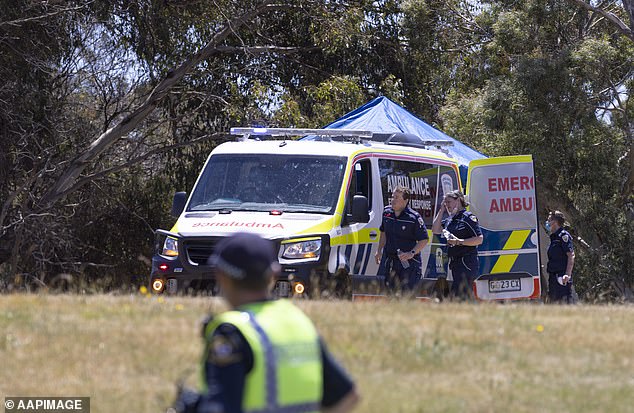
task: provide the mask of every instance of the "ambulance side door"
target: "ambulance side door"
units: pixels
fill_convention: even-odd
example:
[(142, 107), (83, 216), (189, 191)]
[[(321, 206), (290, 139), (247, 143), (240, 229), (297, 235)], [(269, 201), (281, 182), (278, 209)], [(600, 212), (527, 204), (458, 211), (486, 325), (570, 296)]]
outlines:
[[(391, 204), (393, 190), (398, 186), (409, 188), (411, 192), (410, 207), (421, 215), (425, 224), (430, 241), (421, 253), (421, 273), (423, 278), (437, 278), (438, 274), (444, 274), (444, 269), (437, 272), (436, 257), (436, 249), (440, 248), (438, 268), (443, 268), (442, 262), (443, 248), (437, 239), (435, 241), (431, 231), (432, 222), (435, 213), (439, 189), (443, 185), (440, 181), (440, 175), (445, 175), (445, 180), (449, 179), (451, 173), (451, 182), (444, 182), (451, 187), (458, 184), (455, 173), (449, 168), (442, 167), (430, 160), (418, 159), (410, 157), (386, 156), (378, 159), (382, 199), (384, 206)], [(432, 249), (435, 253), (431, 256)]]
[[(370, 156), (355, 160), (351, 170), (350, 181), (346, 195), (346, 200), (341, 225), (341, 234), (332, 240), (332, 246), (337, 258), (336, 268), (344, 268), (350, 275), (376, 275), (378, 266), (375, 261), (374, 254), (376, 252), (379, 238), (379, 227), (383, 210), (377, 207), (375, 161)], [(361, 195), (367, 198), (369, 222), (353, 222), (351, 211), (354, 195)]]

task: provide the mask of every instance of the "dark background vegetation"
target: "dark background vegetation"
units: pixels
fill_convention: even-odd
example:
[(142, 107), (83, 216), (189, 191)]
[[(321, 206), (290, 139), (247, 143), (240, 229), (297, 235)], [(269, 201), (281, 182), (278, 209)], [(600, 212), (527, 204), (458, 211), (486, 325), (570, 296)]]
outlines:
[(155, 228), (170, 228), (174, 220), (169, 216), (172, 193), (190, 189), (211, 148), (226, 139), (230, 127), (260, 123), (283, 127), (321, 127), (380, 94), (387, 96), (431, 124), (488, 155), (533, 154), (536, 164), (540, 220), (553, 208), (566, 212), (578, 251), (575, 271), (578, 293), (587, 300), (610, 301), (634, 300), (633, 241), (634, 219), (634, 105), (629, 101), (634, 85), (634, 1), (585, 2), (581, 0), (464, 1), (460, 0), (296, 1), (155, 0), (29, 1), (0, 0), (0, 277), (0, 291), (65, 287), (80, 291), (127, 290), (147, 282)]

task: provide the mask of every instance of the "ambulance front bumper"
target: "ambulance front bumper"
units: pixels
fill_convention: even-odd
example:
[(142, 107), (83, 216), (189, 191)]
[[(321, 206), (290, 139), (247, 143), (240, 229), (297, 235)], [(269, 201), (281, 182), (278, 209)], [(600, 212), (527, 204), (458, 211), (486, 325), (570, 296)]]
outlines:
[[(152, 258), (152, 267), (150, 279), (150, 288), (155, 293), (199, 292), (204, 291), (214, 295), (218, 293), (213, 267), (206, 262), (213, 252), (217, 243), (222, 237), (184, 237), (162, 230), (157, 230), (155, 253)], [(280, 258), (281, 271), (276, 282), (274, 293), (279, 297), (302, 296), (307, 296), (327, 278), (327, 269), (329, 248), (322, 249), (318, 258), (301, 260), (291, 260)], [(166, 237), (171, 237), (178, 241), (178, 254), (174, 256), (163, 255), (163, 244)], [(279, 250), (283, 240), (273, 240)], [(329, 240), (325, 239), (322, 245), (329, 246)]]

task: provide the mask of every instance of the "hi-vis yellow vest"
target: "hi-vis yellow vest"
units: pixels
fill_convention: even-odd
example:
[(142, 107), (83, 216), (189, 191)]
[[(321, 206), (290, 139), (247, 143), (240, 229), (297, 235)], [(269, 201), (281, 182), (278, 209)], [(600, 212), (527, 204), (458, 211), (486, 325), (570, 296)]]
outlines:
[[(244, 412), (281, 412), (286, 413), (319, 411), (323, 388), (323, 369), (317, 332), (313, 324), (307, 316), (287, 300), (275, 300), (241, 306), (239, 310), (226, 312), (214, 318), (207, 327), (205, 335), (208, 341), (219, 324), (228, 323), (237, 327), (246, 339), (253, 353), (253, 367), (246, 377), (242, 406)], [(207, 385), (203, 377), (203, 390), (207, 392)]]

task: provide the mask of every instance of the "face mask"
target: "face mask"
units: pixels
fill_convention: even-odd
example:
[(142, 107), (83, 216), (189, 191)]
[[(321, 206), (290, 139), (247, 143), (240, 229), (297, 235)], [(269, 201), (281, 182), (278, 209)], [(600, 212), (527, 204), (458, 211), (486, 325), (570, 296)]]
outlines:
[(544, 225), (545, 228), (548, 234), (549, 233), (551, 232), (551, 226), (549, 222), (550, 221), (546, 221)]

